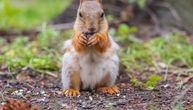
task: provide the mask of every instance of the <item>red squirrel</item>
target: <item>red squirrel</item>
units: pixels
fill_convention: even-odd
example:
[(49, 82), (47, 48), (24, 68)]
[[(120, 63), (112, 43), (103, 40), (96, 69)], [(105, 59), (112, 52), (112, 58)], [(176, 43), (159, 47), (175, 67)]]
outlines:
[(119, 65), (119, 58), (116, 51), (119, 47), (108, 34), (108, 23), (105, 17), (104, 11), (102, 5), (102, 0), (80, 0), (80, 4), (78, 9), (77, 16), (74, 26), (74, 33), (71, 39), (65, 42), (64, 47), (66, 51), (63, 57), (62, 63), (63, 63), (62, 71), (62, 75), (63, 91), (65, 95), (70, 96), (76, 96), (80, 94), (80, 90), (90, 89), (94, 89), (97, 91), (103, 92), (111, 94), (115, 94), (119, 92), (119, 88), (115, 84), (116, 79), (118, 75)]

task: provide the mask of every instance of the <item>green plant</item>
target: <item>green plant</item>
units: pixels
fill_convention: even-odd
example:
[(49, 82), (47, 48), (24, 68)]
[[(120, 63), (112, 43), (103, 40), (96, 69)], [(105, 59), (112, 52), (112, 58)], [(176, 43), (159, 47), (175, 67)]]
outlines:
[(143, 82), (139, 81), (138, 79), (133, 76), (132, 76), (130, 81), (133, 86), (143, 88), (144, 86)]
[(150, 102), (150, 110), (159, 110), (157, 106), (156, 108), (156, 105), (154, 103)]
[(137, 79), (136, 77), (132, 76), (131, 77), (130, 83), (131, 82), (133, 86), (147, 89), (148, 90), (154, 90), (154, 89), (156, 86), (159, 80), (160, 82), (161, 78), (161, 77), (157, 75), (150, 75), (147, 80), (146, 82), (143, 82)]
[(151, 75), (150, 77), (149, 75), (147, 82), (144, 83), (144, 84), (147, 88), (149, 90), (153, 90), (158, 82), (161, 78), (160, 76), (156, 75)]
[(180, 102), (178, 102), (172, 110), (183, 110), (183, 104), (181, 100)]
[(119, 54), (122, 62), (127, 68), (128, 71), (133, 71), (137, 70), (139, 71), (146, 67), (152, 67), (159, 68), (158, 63), (158, 62), (162, 62), (171, 68), (172, 67), (176, 67), (175, 64), (180, 62), (181, 63), (185, 65), (189, 68), (192, 68), (193, 64), (193, 51), (192, 44), (187, 41), (186, 36), (185, 36), (178, 33), (172, 33), (168, 35), (155, 38), (154, 38), (146, 42), (142, 42), (138, 40), (134, 40), (129, 36), (131, 35), (126, 35), (118, 34), (117, 36), (118, 41), (122, 43), (127, 44), (127, 47), (119, 50)]
[(127, 49), (122, 49), (119, 51), (120, 57), (121, 55), (121, 60), (124, 65), (126, 65), (128, 71), (140, 70), (145, 67), (149, 65), (150, 66), (154, 66), (153, 61), (152, 63), (153, 59), (152, 61), (153, 58), (151, 53), (148, 48), (149, 47), (147, 47), (140, 43), (131, 43), (128, 47)]
[(134, 36), (133, 33), (137, 32), (138, 30), (138, 28), (134, 26), (129, 26), (126, 24), (120, 24), (120, 26), (118, 28), (117, 33), (116, 30), (112, 29), (110, 29), (110, 33), (112, 36), (116, 36), (115, 39), (116, 41), (121, 42), (127, 44), (128, 44), (136, 42), (140, 43), (141, 41)]
[(118, 29), (118, 34), (122, 34), (120, 35), (125, 34), (136, 32), (137, 32), (138, 28), (137, 30), (137, 27), (132, 26), (130, 27), (126, 24), (120, 24), (119, 28)]
[(57, 40), (56, 42), (57, 37), (59, 37), (59, 32), (54, 30), (55, 29), (49, 28), (48, 27), (46, 23), (43, 23), (42, 26), (41, 32), (38, 36), (38, 40), (42, 47), (46, 47), (53, 46), (49, 44), (53, 44), (55, 42), (56, 44)]
[(175, 64), (175, 62), (179, 62), (183, 63), (189, 67), (191, 68), (193, 65), (193, 50), (192, 46), (188, 41), (186, 37), (178, 33), (172, 33), (164, 37), (159, 37), (155, 39), (153, 39), (149, 42), (147, 44), (153, 53), (159, 55), (159, 56), (166, 64), (171, 65)]
[(108, 105), (106, 105), (106, 108), (110, 109), (108, 110), (113, 110), (113, 103), (108, 103)]
[(140, 9), (144, 9), (146, 5), (146, 0), (129, 0), (127, 1), (131, 4), (137, 4), (137, 5)]
[[(52, 70), (56, 70), (59, 68), (60, 54), (57, 52), (51, 50), (53, 49), (46, 49), (49, 47), (39, 45), (42, 42), (37, 40), (33, 41), (29, 41), (27, 37), (20, 36), (13, 40), (13, 42), (9, 45), (4, 45), (2, 49), (1, 47), (2, 54), (0, 56), (0, 63), (1, 63), (7, 66), (12, 69), (14, 69), (20, 67), (30, 67), (34, 69)], [(50, 44), (51, 46), (51, 42), (49, 40)]]

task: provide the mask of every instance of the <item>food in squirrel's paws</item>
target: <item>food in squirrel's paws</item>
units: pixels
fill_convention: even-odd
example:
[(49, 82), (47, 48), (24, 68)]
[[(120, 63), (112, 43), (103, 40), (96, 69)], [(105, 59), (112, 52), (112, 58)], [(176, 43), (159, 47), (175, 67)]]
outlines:
[(86, 37), (88, 39), (94, 35), (96, 33), (92, 32), (85, 32), (84, 34)]
[(119, 65), (119, 58), (116, 51), (119, 47), (115, 41), (108, 35), (108, 23), (105, 17), (104, 11), (102, 7), (102, 0), (80, 0), (80, 5), (78, 11), (76, 20), (74, 26), (74, 33), (72, 39), (68, 40), (65, 44), (65, 49), (68, 50), (63, 56), (62, 64), (63, 63), (61, 78), (62, 76), (63, 89), (63, 93), (67, 96), (77, 96), (81, 90), (95, 89), (96, 91), (103, 92), (111, 94), (115, 94), (119, 92), (119, 88), (115, 84), (118, 75)]

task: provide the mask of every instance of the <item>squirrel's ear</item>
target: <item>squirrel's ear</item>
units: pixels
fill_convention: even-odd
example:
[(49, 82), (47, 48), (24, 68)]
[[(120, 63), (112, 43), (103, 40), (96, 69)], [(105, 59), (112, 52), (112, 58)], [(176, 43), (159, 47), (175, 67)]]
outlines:
[(80, 4), (82, 4), (84, 0), (80, 0)]
[(102, 3), (102, 0), (96, 0), (97, 2)]
[[(87, 0), (80, 0), (80, 4), (81, 4), (85, 1)], [(96, 0), (97, 2), (102, 3), (102, 0)]]

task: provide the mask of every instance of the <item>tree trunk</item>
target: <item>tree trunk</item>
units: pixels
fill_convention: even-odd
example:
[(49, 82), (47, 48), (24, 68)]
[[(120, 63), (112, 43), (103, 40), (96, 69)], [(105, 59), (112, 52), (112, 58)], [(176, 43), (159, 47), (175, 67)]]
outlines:
[[(72, 4), (65, 10), (60, 14), (52, 19), (52, 23), (56, 24), (63, 23), (72, 22), (74, 21), (76, 17), (76, 13), (79, 5), (79, 0), (73, 0)], [(110, 13), (114, 15), (115, 16), (119, 16), (120, 13), (122, 9), (126, 7), (127, 6), (127, 2), (129, 1), (126, 0), (103, 0), (103, 2), (105, 10), (106, 13)]]
[[(146, 19), (145, 22), (146, 24), (147, 20), (151, 21), (151, 19), (148, 19), (147, 16), (151, 16), (153, 14), (156, 18), (158, 22), (159, 26), (168, 28), (177, 28), (183, 30), (185, 30), (192, 33), (193, 31), (193, 0), (147, 0), (147, 5), (146, 9), (141, 11), (134, 6), (132, 6), (128, 4), (128, 0), (103, 0), (104, 7), (106, 13), (110, 13), (115, 18), (120, 19), (118, 20), (123, 21), (127, 20), (128, 23), (139, 22), (137, 21), (141, 22), (142, 19)], [(79, 0), (73, 0), (72, 4), (65, 10), (59, 15), (52, 19), (52, 22), (56, 24), (61, 23), (72, 22), (74, 21), (76, 16), (76, 12), (78, 8), (79, 2)], [(129, 16), (133, 14), (131, 13), (135, 13), (133, 19), (126, 19), (130, 17), (127, 17), (123, 18), (124, 15)], [(128, 7), (134, 7), (136, 8), (132, 9), (133, 12), (130, 11), (132, 10)]]
[(188, 28), (191, 28), (189, 29), (193, 30), (193, 0), (169, 0), (168, 3), (175, 9), (178, 14), (180, 18), (179, 21), (180, 19), (181, 24)]
[(166, 1), (160, 0), (156, 1), (155, 1), (150, 4), (150, 8), (156, 15), (161, 26), (164, 27), (174, 28), (174, 27), (179, 29), (188, 31), (192, 33), (193, 29), (193, 0), (164, 0)]

